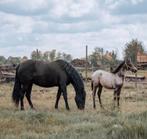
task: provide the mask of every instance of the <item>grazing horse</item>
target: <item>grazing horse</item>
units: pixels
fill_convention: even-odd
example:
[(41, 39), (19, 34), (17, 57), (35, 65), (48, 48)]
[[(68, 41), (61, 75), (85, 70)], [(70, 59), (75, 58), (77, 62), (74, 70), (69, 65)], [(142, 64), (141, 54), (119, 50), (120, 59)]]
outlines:
[(16, 71), (15, 82), (13, 91), (12, 96), (13, 101), (16, 105), (18, 107), (20, 101), (21, 106), (21, 110), (24, 110), (24, 106), (23, 102), (24, 96), (25, 95), (31, 108), (34, 108), (31, 99), (31, 92), (33, 84), (35, 84), (42, 87), (51, 87), (58, 86), (58, 92), (56, 98), (55, 108), (58, 109), (58, 103), (61, 95), (63, 92), (63, 96), (65, 103), (66, 109), (68, 110), (70, 109), (68, 103), (66, 86), (70, 84), (70, 82), (73, 86), (76, 92), (75, 101), (79, 109), (84, 109), (85, 105), (86, 94), (83, 81), (80, 76), (76, 69), (70, 64), (67, 62), (63, 60), (59, 60), (52, 62), (37, 61), (31, 60), (29, 60), (22, 63), (17, 66)]
[[(99, 100), (100, 106), (103, 107), (102, 104), (101, 100), (101, 96), (102, 88), (104, 87), (108, 89), (114, 89), (114, 100), (115, 102), (117, 98), (117, 105), (119, 108), (119, 101), (120, 97), (121, 89), (123, 85), (124, 78), (124, 74), (126, 70), (129, 70), (135, 73), (136, 71), (137, 73), (137, 68), (133, 65), (130, 59), (127, 59), (123, 61), (116, 69), (111, 71), (112, 72), (103, 71), (105, 70), (99, 70), (95, 71), (92, 75), (92, 79), (91, 86), (93, 91), (92, 96), (93, 94), (93, 108), (96, 108), (95, 100), (96, 90), (97, 92), (97, 93)], [(97, 88), (99, 88), (98, 91), (97, 90)]]

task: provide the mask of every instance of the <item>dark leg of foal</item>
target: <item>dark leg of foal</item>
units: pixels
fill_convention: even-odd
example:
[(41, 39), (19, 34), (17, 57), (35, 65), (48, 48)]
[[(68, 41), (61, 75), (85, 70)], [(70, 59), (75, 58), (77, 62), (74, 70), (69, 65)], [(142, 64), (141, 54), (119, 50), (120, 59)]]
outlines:
[(31, 97), (32, 85), (29, 85), (26, 92), (26, 97), (31, 108), (32, 109), (34, 109), (34, 107), (31, 100)]
[(97, 92), (97, 96), (98, 94), (99, 101), (101, 108), (103, 108), (101, 100), (101, 96), (102, 88), (103, 88), (102, 85), (99, 85), (99, 90)]
[(121, 90), (122, 87), (121, 86), (118, 90), (117, 95), (117, 105), (119, 108), (119, 103)]
[(59, 86), (56, 98), (55, 109), (58, 109), (58, 103), (61, 95), (61, 91)]
[(115, 89), (114, 92), (114, 108), (115, 106), (116, 99), (117, 97), (117, 89)]
[(62, 84), (60, 85), (61, 91), (62, 93), (63, 91), (63, 96), (65, 103), (66, 109), (69, 110), (70, 110), (68, 103), (67, 97), (67, 93), (66, 84)]
[(117, 87), (116, 89), (115, 87), (114, 94), (114, 106), (115, 108), (115, 103), (117, 99), (117, 105), (119, 108), (119, 101), (120, 97), (121, 87)]
[(92, 94), (93, 98), (93, 108), (95, 109), (96, 108), (95, 99), (95, 98), (97, 87), (96, 88), (94, 85)]

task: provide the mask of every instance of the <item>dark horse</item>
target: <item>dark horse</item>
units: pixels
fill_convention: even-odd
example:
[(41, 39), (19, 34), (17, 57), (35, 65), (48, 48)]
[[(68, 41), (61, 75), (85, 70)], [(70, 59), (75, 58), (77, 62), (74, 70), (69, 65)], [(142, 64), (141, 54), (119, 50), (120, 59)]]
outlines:
[(28, 101), (31, 108), (34, 108), (31, 99), (31, 95), (32, 85), (34, 84), (38, 85), (42, 87), (51, 87), (58, 86), (58, 91), (56, 99), (55, 108), (58, 109), (58, 104), (60, 97), (62, 93), (65, 101), (66, 109), (68, 110), (70, 109), (68, 104), (67, 95), (67, 91), (66, 86), (70, 84), (70, 82), (73, 86), (76, 92), (75, 101), (79, 109), (84, 109), (85, 105), (86, 93), (84, 87), (83, 81), (80, 76), (79, 74), (73, 66), (67, 62), (63, 60), (58, 60), (50, 63), (48, 62), (29, 60), (18, 65), (16, 69), (15, 83), (12, 95), (12, 98), (17, 107), (18, 106), (20, 100), (21, 106), (21, 110), (25, 109), (24, 108), (23, 100), (25, 95)]

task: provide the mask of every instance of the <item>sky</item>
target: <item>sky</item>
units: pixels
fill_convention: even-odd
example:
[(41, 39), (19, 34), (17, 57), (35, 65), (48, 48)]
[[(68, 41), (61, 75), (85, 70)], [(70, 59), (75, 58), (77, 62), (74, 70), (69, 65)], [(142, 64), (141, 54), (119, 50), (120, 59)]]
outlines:
[(99, 47), (109, 51), (113, 50), (118, 54), (118, 58), (122, 59), (124, 54), (123, 52), (125, 47), (125, 44), (133, 39), (137, 39), (142, 42), (145, 49), (147, 50), (147, 0), (0, 0), (0, 54), (6, 57), (11, 56), (23, 56), (25, 55), (29, 57), (32, 51), (36, 49), (43, 51), (49, 51), (53, 49), (63, 52), (71, 54), (75, 59), (76, 57), (80, 58), (85, 56), (85, 46), (88, 45), (89, 55), (93, 51), (95, 47)]

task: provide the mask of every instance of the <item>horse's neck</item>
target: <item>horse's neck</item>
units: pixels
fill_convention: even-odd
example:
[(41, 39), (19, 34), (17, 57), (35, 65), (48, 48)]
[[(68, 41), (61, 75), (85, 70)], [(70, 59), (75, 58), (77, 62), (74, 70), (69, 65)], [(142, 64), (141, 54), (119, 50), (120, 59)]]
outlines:
[(124, 80), (125, 72), (125, 68), (123, 67), (122, 66), (121, 70), (116, 74)]
[(116, 74), (120, 72), (120, 71), (124, 69), (124, 67), (125, 61), (123, 61), (116, 69), (111, 72), (115, 74)]

